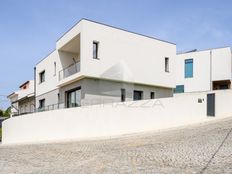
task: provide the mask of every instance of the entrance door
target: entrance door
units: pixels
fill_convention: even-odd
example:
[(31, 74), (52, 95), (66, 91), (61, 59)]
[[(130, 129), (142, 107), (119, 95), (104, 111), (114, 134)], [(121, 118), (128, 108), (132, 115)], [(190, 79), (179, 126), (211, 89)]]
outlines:
[(69, 108), (81, 106), (81, 89), (79, 88), (69, 91), (67, 91), (67, 108)]
[(207, 94), (207, 116), (215, 116), (215, 94), (213, 93), (211, 94)]

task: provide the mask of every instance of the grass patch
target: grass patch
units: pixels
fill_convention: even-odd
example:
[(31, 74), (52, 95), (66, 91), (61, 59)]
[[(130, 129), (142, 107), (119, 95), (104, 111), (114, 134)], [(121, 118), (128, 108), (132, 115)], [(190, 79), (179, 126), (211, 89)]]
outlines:
[(2, 128), (0, 128), (0, 141), (1, 143), (2, 135)]

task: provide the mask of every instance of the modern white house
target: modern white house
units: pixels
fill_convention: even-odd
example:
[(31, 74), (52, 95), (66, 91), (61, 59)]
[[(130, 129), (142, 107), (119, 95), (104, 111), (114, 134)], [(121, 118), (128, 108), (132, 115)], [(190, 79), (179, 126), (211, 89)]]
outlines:
[(39, 110), (49, 110), (59, 108), (66, 108), (89, 105), (115, 102), (157, 98), (172, 97), (175, 86), (175, 69), (176, 45), (172, 43), (139, 34), (89, 20), (82, 19), (72, 28), (60, 38), (56, 41), (56, 49), (35, 66), (35, 88), (36, 108)]
[[(36, 111), (35, 113), (24, 116), (10, 118), (3, 122), (3, 144), (69, 140), (78, 140), (116, 136), (140, 132), (168, 129), (180, 126), (187, 126), (221, 118), (231, 117), (232, 90), (218, 90), (231, 88), (232, 62), (230, 47), (200, 51), (194, 50), (186, 53), (176, 54), (176, 45), (172, 43), (88, 20), (83, 19), (56, 41), (56, 49), (36, 65), (34, 69), (34, 81), (29, 81), (20, 86), (20, 90), (15, 92), (8, 96), (12, 103), (12, 113), (16, 115)], [(56, 111), (40, 112), (40, 111), (54, 110)], [(71, 108), (67, 109), (55, 110), (60, 108)], [(184, 93), (179, 95), (173, 93)]]
[(34, 103), (35, 99), (34, 92), (34, 80), (29, 80), (31, 81), (28, 81), (19, 86), (19, 90), (14, 92), (7, 97), (10, 100), (11, 104), (11, 115), (14, 116), (19, 115), (26, 114), (34, 112), (35, 107)]
[(177, 54), (176, 59), (176, 66), (175, 64), (176, 74), (175, 76), (176, 80), (176, 84), (175, 93), (194, 92), (210, 91), (214, 90), (227, 89), (231, 89), (232, 69), (232, 62), (231, 51), (230, 47), (224, 47), (226, 48), (221, 48), (205, 50), (201, 51), (194, 50), (186, 53)]

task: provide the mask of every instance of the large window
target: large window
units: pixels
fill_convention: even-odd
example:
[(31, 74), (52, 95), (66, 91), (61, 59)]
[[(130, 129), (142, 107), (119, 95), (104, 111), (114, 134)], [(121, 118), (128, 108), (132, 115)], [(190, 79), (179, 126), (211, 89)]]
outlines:
[(67, 93), (67, 108), (69, 108), (81, 106), (81, 89), (79, 86), (78, 88), (71, 90), (65, 93)]
[(193, 59), (186, 59), (185, 62), (185, 78), (192, 78), (193, 76)]
[(43, 71), (39, 73), (39, 82), (42, 83), (45, 81), (45, 71)]
[(167, 56), (165, 59), (165, 72), (169, 72), (169, 58)]
[(174, 88), (174, 93), (184, 93), (184, 85), (177, 85), (175, 89)]
[(126, 90), (125, 89), (121, 89), (121, 102), (125, 102), (126, 98)]
[(142, 100), (143, 98), (143, 91), (137, 91), (135, 90), (133, 95), (133, 99), (134, 101), (138, 100)]
[(98, 56), (99, 42), (94, 41), (93, 44), (93, 57), (94, 59), (98, 59), (99, 57)]

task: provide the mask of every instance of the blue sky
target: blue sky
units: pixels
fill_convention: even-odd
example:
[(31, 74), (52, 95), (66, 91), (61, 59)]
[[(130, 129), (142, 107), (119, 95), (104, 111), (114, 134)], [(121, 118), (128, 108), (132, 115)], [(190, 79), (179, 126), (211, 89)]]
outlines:
[(227, 46), (232, 46), (232, 14), (231, 9), (232, 5), (232, 1), (228, 0), (137, 0), (99, 0), (95, 1), (91, 0), (25, 0), (21, 1), (17, 0), (11, 0), (3, 1), (0, 1), (0, 58), (1, 62), (0, 73), (0, 108), (4, 108), (10, 104), (6, 100), (5, 96), (17, 89), (20, 84), (30, 79), (33, 79), (33, 68), (37, 62), (43, 58), (55, 48), (55, 43), (58, 38), (78, 21), (82, 18), (86, 18), (150, 36), (176, 43), (178, 51), (184, 51), (194, 49), (203, 49)]

